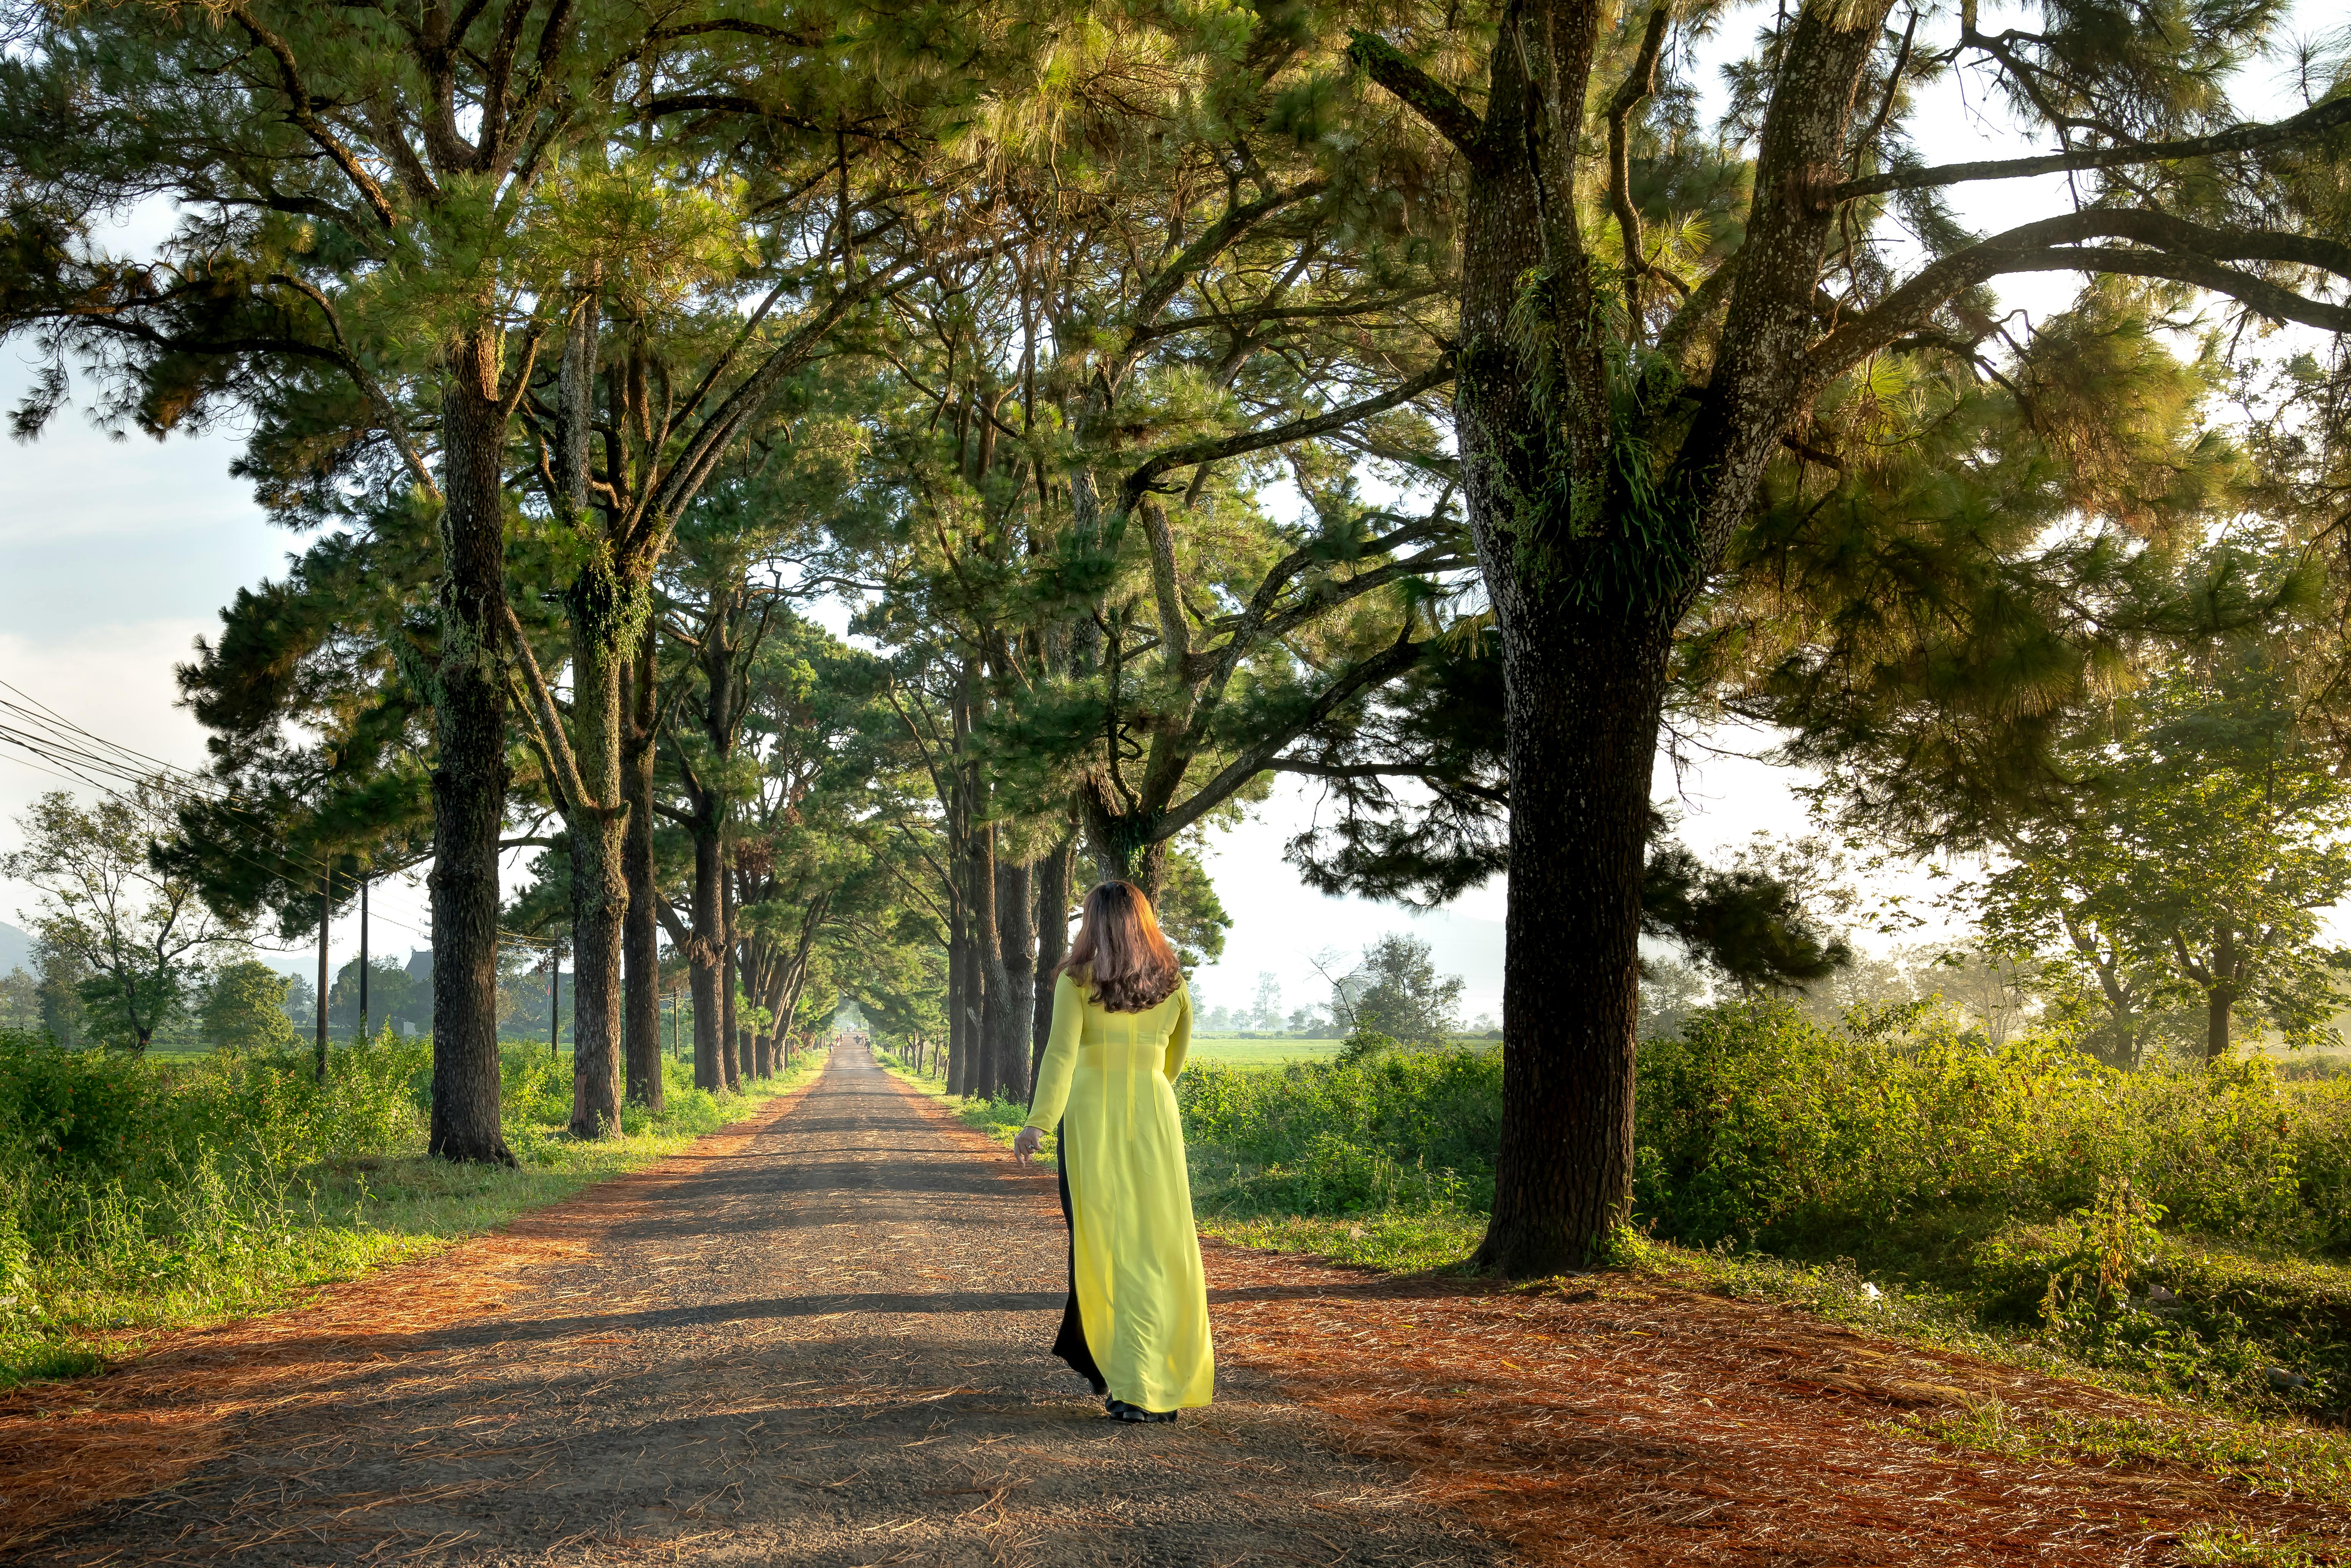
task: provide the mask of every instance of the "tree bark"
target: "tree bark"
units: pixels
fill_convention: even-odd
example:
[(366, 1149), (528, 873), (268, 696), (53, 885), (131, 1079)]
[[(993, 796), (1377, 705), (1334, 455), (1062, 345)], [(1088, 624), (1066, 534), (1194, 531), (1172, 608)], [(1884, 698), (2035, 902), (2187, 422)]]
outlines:
[(623, 868), (628, 892), (623, 934), (623, 1041), (628, 1098), (658, 1116), (665, 1107), (660, 1031), (659, 929), (655, 906), (652, 804), (654, 761), (655, 683), (653, 634), (650, 628), (640, 638), (629, 685), (629, 715), (622, 762), (624, 798), (628, 813), (624, 825)]
[(622, 858), (626, 819), (622, 808), (623, 730), (622, 687), (643, 624), (643, 590), (627, 585), (606, 556), (585, 562), (566, 598), (572, 634), (572, 740), (580, 783), (589, 798), (574, 803), (568, 818), (574, 956), (574, 1103), (569, 1130), (576, 1139), (617, 1135), (622, 1089), (621, 1022), (622, 934), (629, 893)]
[(740, 956), (736, 937), (737, 898), (734, 869), (725, 862), (730, 858), (731, 842), (721, 839), (720, 905), (720, 941), (722, 956), (719, 1001), (722, 1046), (718, 1063), (726, 1090), (738, 1093), (742, 1086), (742, 1046), (737, 1004)]
[(1028, 1082), (1033, 1088), (1040, 1071), (1050, 1030), (1053, 988), (1050, 977), (1067, 955), (1069, 943), (1068, 915), (1071, 903), (1070, 875), (1075, 846), (1074, 838), (1065, 839), (1039, 863), (1035, 901), (1039, 950), (1033, 982), (1032, 1034)]
[(443, 398), (444, 508), (439, 527), (444, 569), (439, 592), (440, 643), (434, 671), (434, 866), (429, 878), (434, 940), (434, 1071), (429, 1150), (450, 1160), (516, 1163), (501, 1134), (496, 1005), (499, 885), (498, 849), (508, 777), (507, 765), (503, 455), (505, 422), (499, 401), (500, 336), (486, 328), (450, 345), (450, 378)]
[(964, 1094), (967, 1074), (968, 1053), (966, 1020), (967, 997), (966, 956), (968, 944), (966, 915), (961, 892), (964, 880), (958, 856), (951, 837), (948, 851), (952, 890), (947, 949), (947, 1026), (946, 1075), (947, 1092), (958, 1096)]
[(1637, 1032), (1639, 891), (1648, 814), (1648, 786), (1666, 674), (1662, 638), (1580, 617), (1555, 604), (1550, 616), (1525, 624), (1504, 650), (1510, 787), (1510, 894), (1504, 955), (1504, 1103), (1492, 1216), (1478, 1263), (1520, 1278), (1583, 1266), (1594, 1243), (1627, 1216), (1633, 1167), (1634, 1051)]
[(997, 914), (995, 828), (989, 823), (973, 831), (968, 867), (972, 924), (973, 967), (979, 994), (978, 1024), (971, 1054), (973, 1064), (968, 1091), (975, 1098), (996, 1099), (1001, 1091), (1001, 1052), (1008, 983), (1002, 963)]
[(2210, 970), (2214, 981), (2207, 989), (2208, 1009), (2206, 1055), (2208, 1064), (2224, 1059), (2231, 1049), (2233, 1005), (2239, 995), (2237, 946), (2233, 928), (2224, 923), (2217, 933)]
[(720, 1057), (722, 942), (721, 847), (715, 823), (705, 824), (706, 812), (698, 811), (694, 830), (695, 870), (692, 903), (693, 930), (690, 952), (690, 985), (694, 1001), (695, 1080), (697, 1088), (715, 1092), (725, 1086)]
[(999, 866), (995, 888), (998, 945), (997, 972), (1005, 977), (997, 1050), (999, 1092), (1004, 1098), (1025, 1103), (1029, 1094), (1029, 1065), (1035, 1013), (1037, 925), (1031, 866), (1022, 863)]

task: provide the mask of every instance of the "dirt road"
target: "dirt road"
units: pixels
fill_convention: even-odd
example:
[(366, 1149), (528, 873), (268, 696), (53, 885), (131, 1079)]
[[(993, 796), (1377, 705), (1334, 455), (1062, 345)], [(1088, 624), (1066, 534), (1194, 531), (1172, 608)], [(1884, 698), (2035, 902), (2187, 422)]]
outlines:
[(1405, 1472), (1340, 1457), (1316, 1443), (1317, 1417), (1285, 1401), (1262, 1375), (1228, 1366), (1216, 1406), (1167, 1428), (1115, 1425), (1048, 1352), (1061, 1299), (1063, 1243), (1050, 1182), (1012, 1175), (887, 1077), (863, 1051), (841, 1051), (812, 1088), (763, 1124), (608, 1187), (560, 1250), (518, 1273), (501, 1305), (405, 1332), (336, 1331), (331, 1356), (276, 1341), (283, 1392), (250, 1394), (204, 1430), (206, 1457), (171, 1486), (106, 1503), (18, 1552), (37, 1563), (446, 1563), (1154, 1564), (1227, 1568), (1242, 1563), (1482, 1564), (1503, 1561), (1502, 1550), (1412, 1499)]

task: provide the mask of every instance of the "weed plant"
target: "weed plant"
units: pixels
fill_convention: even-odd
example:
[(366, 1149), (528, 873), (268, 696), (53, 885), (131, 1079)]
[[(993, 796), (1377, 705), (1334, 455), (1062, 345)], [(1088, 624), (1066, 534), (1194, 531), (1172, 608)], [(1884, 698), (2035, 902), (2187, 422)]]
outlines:
[(386, 1036), (330, 1051), (323, 1084), (308, 1052), (222, 1053), (166, 1062), (57, 1048), (40, 1036), (0, 1031), (0, 1385), (94, 1370), (120, 1343), (141, 1333), (265, 1311), (299, 1290), (436, 1248), (669, 1152), (807, 1073), (813, 1064), (748, 1096), (714, 1096), (693, 1086), (689, 1068), (666, 1062), (665, 1113), (658, 1119), (629, 1107), (620, 1138), (582, 1143), (568, 1137), (571, 1063), (538, 1046), (502, 1051), (503, 1124), (519, 1168), (452, 1166), (423, 1156), (430, 1081), (430, 1043)]

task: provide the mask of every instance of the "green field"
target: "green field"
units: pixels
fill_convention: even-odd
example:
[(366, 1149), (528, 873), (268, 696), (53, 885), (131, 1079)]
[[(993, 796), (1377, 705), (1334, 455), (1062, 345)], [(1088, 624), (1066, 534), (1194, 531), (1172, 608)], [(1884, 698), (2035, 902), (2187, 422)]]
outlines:
[[(1275, 1069), (1296, 1062), (1326, 1061), (1335, 1059), (1343, 1042), (1334, 1039), (1273, 1038), (1203, 1035), (1193, 1038), (1188, 1060), (1239, 1070)], [(1491, 1049), (1498, 1043), (1485, 1039), (1456, 1039), (1452, 1044), (1474, 1051)]]
[(1196, 1062), (1209, 1062), (1238, 1069), (1272, 1069), (1301, 1061), (1330, 1061), (1338, 1053), (1342, 1041), (1331, 1040), (1196, 1036), (1191, 1043), (1188, 1060)]

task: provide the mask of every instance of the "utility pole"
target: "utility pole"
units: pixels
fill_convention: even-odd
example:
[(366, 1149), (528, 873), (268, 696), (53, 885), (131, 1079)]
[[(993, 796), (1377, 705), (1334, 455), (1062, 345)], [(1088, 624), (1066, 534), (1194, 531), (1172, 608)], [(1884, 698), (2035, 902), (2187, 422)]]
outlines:
[(360, 882), (359, 1005), (359, 1025), (354, 1043), (364, 1043), (369, 1036), (369, 882), (363, 873)]
[(559, 953), (551, 943), (549, 949), (549, 963), (550, 977), (550, 1054), (559, 1057)]
[(317, 1080), (323, 1084), (328, 1075), (329, 990), (330, 983), (329, 932), (332, 903), (332, 874), (330, 867), (322, 873), (317, 970), (315, 1068)]

